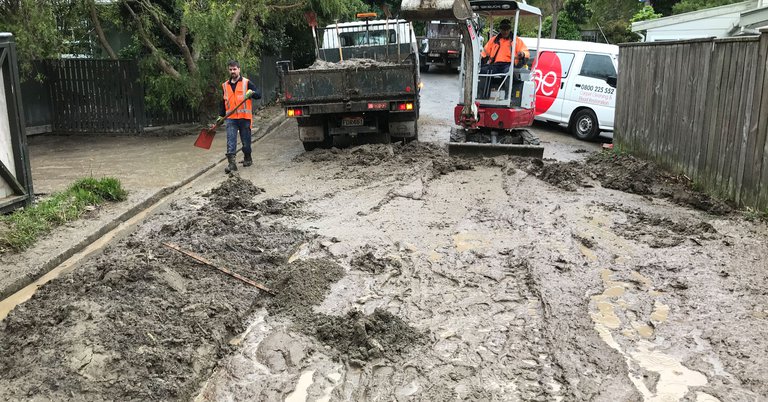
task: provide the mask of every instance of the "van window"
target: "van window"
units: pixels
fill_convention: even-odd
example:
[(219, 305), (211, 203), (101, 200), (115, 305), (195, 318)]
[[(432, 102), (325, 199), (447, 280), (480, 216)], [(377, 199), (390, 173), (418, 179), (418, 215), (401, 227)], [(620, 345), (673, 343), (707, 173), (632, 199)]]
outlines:
[(610, 76), (616, 76), (616, 71), (614, 66), (610, 57), (606, 55), (586, 54), (580, 75), (600, 79), (605, 79)]
[[(573, 61), (575, 55), (572, 53), (559, 52), (555, 52), (558, 56), (561, 63), (562, 78), (567, 77)], [(531, 60), (535, 60), (537, 53), (537, 49), (530, 49), (529, 51)], [(531, 62), (531, 67), (533, 64)]]

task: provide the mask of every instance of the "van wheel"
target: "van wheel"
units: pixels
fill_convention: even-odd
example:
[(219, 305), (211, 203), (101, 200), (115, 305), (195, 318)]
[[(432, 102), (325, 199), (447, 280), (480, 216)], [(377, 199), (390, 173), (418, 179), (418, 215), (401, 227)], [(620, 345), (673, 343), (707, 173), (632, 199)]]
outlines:
[(574, 136), (582, 140), (592, 140), (598, 136), (600, 132), (597, 117), (593, 111), (589, 109), (582, 109), (575, 114), (572, 119), (570, 125), (570, 130)]

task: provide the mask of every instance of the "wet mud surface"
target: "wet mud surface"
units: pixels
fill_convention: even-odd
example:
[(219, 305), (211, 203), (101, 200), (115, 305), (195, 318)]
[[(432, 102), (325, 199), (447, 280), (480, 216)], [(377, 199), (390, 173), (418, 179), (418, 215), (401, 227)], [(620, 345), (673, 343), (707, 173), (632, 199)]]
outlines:
[[(361, 146), (342, 150), (288, 151), (299, 147), (291, 130), (255, 149), (255, 167), (214, 186), (214, 190), (179, 201), (67, 277), (52, 282), (0, 324), (0, 390), (0, 399), (102, 399), (348, 401), (376, 400), (599, 401), (742, 401), (768, 398), (768, 375), (763, 368), (768, 355), (768, 229), (764, 223), (746, 221), (711, 199), (703, 199), (685, 181), (623, 156), (593, 155), (579, 162), (538, 161), (507, 157), (473, 160), (451, 158), (441, 146), (421, 143)], [(268, 295), (162, 246), (162, 242), (173, 242), (275, 290), (276, 296)]]

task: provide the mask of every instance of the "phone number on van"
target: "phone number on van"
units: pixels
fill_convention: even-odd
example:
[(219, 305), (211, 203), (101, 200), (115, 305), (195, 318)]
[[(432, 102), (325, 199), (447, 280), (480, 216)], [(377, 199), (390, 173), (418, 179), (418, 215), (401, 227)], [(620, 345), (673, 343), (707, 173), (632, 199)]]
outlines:
[(583, 85), (581, 86), (582, 90), (595, 92), (599, 93), (614, 94), (615, 90), (615, 88), (610, 88), (588, 85)]

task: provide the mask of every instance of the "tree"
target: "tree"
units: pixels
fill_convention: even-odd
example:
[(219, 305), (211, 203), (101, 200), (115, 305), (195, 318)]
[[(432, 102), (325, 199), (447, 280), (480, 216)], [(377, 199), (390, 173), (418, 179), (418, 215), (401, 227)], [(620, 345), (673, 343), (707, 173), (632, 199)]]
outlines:
[(84, 33), (83, 27), (77, 23), (77, 18), (73, 18), (78, 10), (74, 9), (70, 1), (40, 0), (0, 0), (0, 25), (3, 31), (9, 31), (15, 36), (22, 75), (27, 76), (31, 71), (31, 65), (34, 60), (57, 57), (61, 54), (70, 50), (78, 51), (72, 47), (73, 39), (81, 37)]
[(636, 22), (650, 20), (659, 18), (663, 15), (655, 12), (653, 7), (646, 5), (631, 18), (629, 22)]
[(561, 11), (558, 19), (559, 23), (556, 29), (555, 35), (552, 35), (553, 24), (553, 20), (551, 16), (545, 18), (542, 23), (542, 36), (547, 35), (558, 39), (571, 40), (581, 40), (581, 32), (577, 24), (569, 18), (569, 16), (563, 11)]
[(120, 3), (142, 49), (141, 57), (147, 85), (147, 99), (149, 107), (168, 109), (173, 103), (184, 102), (197, 109), (202, 119), (212, 111), (218, 102), (219, 83), (226, 77), (226, 62), (230, 59), (239, 60), (245, 73), (254, 73), (263, 49), (278, 51), (291, 41), (290, 33), (298, 33), (300, 26), (310, 36), (302, 15), (305, 11), (314, 10), (321, 19), (337, 18), (347, 16), (366, 7), (358, 0), (239, 0), (121, 0)]
[(672, 8), (673, 14), (678, 14), (725, 5), (736, 3), (743, 0), (683, 0), (676, 4)]
[(551, 8), (551, 17), (550, 15), (551, 21), (550, 38), (556, 38), (557, 33), (558, 29), (558, 23), (560, 12), (563, 6), (564, 0), (549, 0)]
[(629, 20), (644, 7), (643, 3), (635, 1), (621, 0), (589, 0), (589, 8), (592, 12), (591, 23), (595, 26), (602, 30), (609, 43), (634, 42), (640, 40), (639, 36), (633, 33), (630, 28)]

